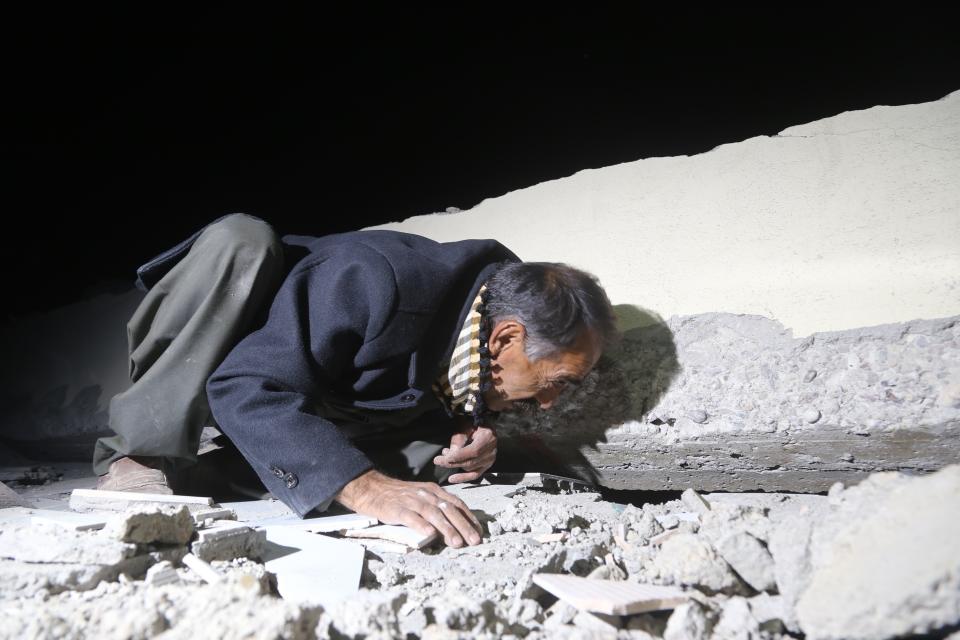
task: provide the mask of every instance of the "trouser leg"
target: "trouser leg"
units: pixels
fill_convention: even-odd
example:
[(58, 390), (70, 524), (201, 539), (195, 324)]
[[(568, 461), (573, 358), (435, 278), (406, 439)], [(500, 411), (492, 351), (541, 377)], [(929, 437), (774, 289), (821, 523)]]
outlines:
[(199, 236), (187, 254), (150, 290), (128, 324), (131, 387), (110, 400), (109, 425), (116, 435), (98, 440), (94, 456), (94, 470), (99, 474), (105, 473), (110, 463), (123, 456), (163, 457), (177, 464), (195, 462), (201, 431), (211, 418), (205, 391), (206, 380), (231, 349), (250, 329), (272, 299), (283, 277), (283, 252), (278, 237), (265, 221), (237, 213), (210, 225)]

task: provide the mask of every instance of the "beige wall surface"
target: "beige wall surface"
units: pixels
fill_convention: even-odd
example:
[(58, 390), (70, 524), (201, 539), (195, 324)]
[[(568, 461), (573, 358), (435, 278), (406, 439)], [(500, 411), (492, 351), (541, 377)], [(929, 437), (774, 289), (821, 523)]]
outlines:
[(765, 315), (782, 323), (798, 337), (817, 332), (960, 314), (960, 94), (959, 90), (938, 101), (916, 105), (875, 107), (789, 128), (775, 136), (764, 136), (724, 145), (699, 155), (646, 159), (577, 173), (486, 200), (466, 212), (419, 216), (380, 227), (420, 234), (441, 241), (494, 236), (527, 261), (564, 261), (597, 274), (615, 304), (638, 305), (664, 317), (716, 311)]

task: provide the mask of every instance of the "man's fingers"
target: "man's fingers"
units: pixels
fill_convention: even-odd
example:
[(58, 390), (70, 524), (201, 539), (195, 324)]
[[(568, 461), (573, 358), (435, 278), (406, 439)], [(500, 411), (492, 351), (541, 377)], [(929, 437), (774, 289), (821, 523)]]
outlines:
[(450, 450), (444, 455), (435, 457), (434, 464), (446, 467), (453, 467), (462, 466), (462, 463), (489, 455), (491, 451), (496, 451), (496, 441), (475, 441), (460, 449), (454, 450)]
[(479, 521), (467, 505), (459, 498), (445, 491), (438, 485), (430, 483), (424, 486), (437, 500), (437, 503), (445, 502), (454, 506), (471, 521), (478, 532), (482, 532), (482, 526)]
[(439, 533), (436, 527), (432, 525), (419, 514), (417, 510), (405, 507), (401, 507), (397, 515), (397, 524), (401, 524), (412, 528), (424, 535), (435, 535)]
[(449, 482), (454, 484), (466, 482), (471, 482), (482, 477), (483, 471), (473, 471), (475, 472), (460, 473), (451, 475), (448, 479)]
[(468, 434), (464, 433), (456, 433), (451, 437), (450, 446), (451, 449), (455, 448), (459, 449), (467, 445), (469, 438)]

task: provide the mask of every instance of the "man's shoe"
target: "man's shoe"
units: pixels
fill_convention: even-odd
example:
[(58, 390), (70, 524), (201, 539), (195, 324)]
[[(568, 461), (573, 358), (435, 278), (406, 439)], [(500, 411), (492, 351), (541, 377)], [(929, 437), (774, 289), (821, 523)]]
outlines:
[(160, 458), (136, 457), (123, 457), (111, 463), (106, 474), (100, 477), (97, 484), (97, 490), (162, 494), (172, 494), (169, 479), (162, 469), (164, 461)]

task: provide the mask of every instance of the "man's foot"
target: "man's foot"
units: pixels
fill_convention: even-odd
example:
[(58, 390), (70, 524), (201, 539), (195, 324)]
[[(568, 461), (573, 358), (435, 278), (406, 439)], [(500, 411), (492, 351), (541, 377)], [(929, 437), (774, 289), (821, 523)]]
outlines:
[(162, 469), (163, 463), (162, 458), (134, 457), (123, 457), (113, 462), (108, 468), (108, 472), (98, 479), (97, 490), (162, 494), (172, 494), (169, 479)]

